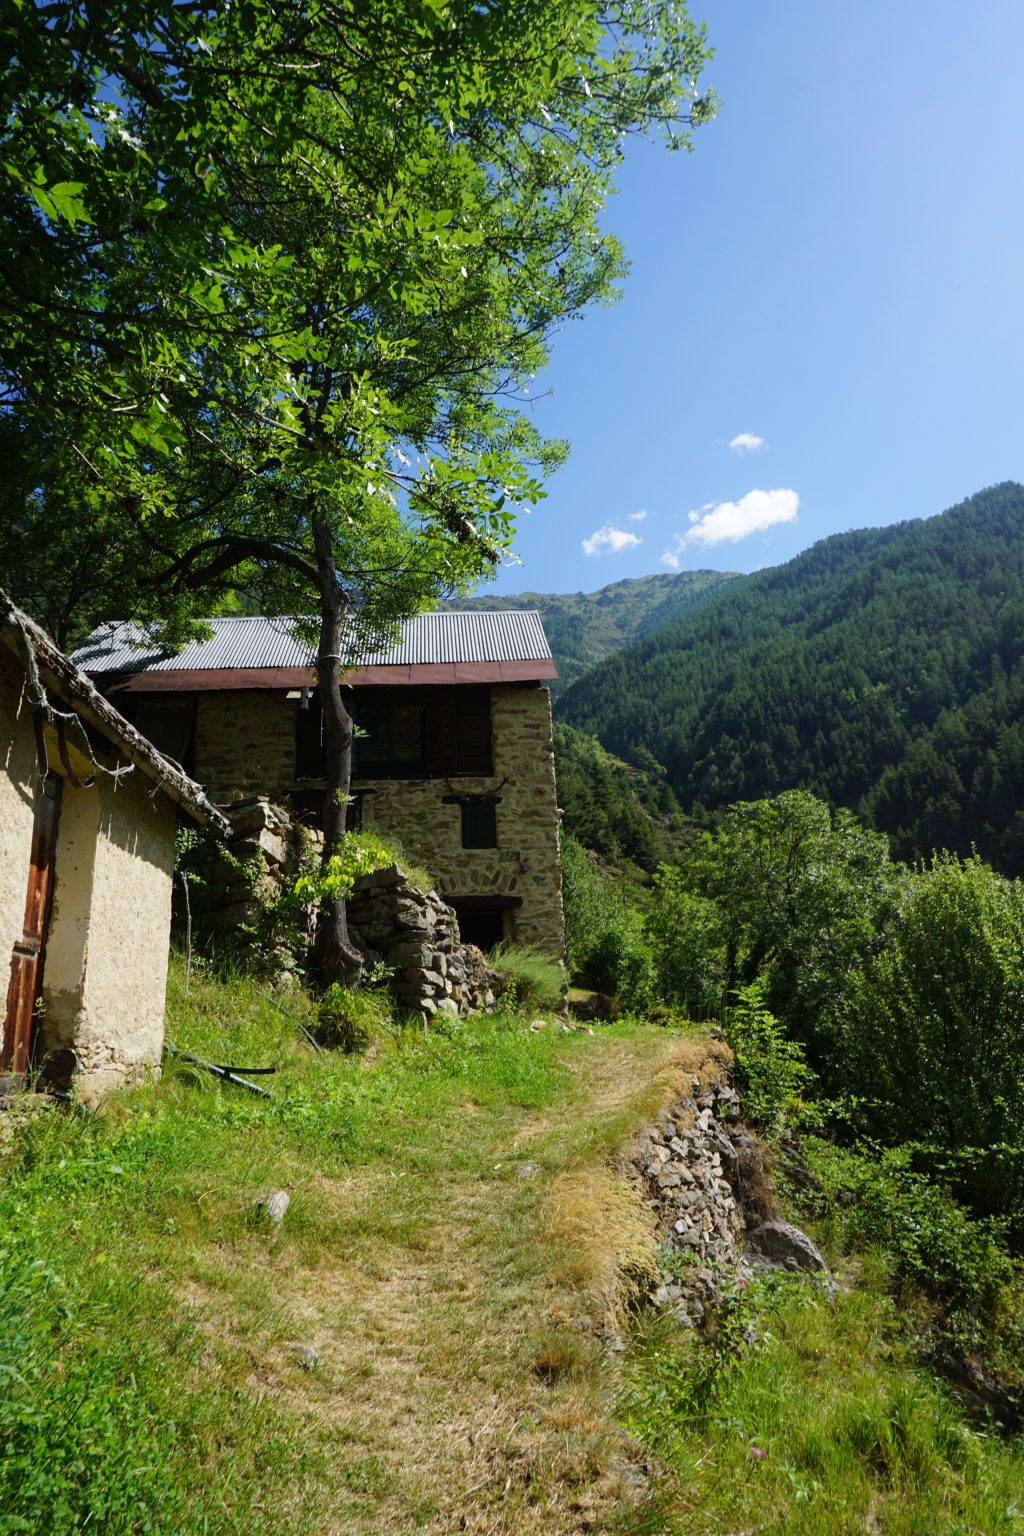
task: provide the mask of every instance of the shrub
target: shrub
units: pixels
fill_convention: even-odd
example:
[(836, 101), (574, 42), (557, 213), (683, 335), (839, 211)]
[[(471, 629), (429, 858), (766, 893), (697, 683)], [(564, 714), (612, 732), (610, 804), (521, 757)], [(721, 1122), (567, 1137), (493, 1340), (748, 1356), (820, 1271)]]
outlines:
[(593, 937), (587, 959), (587, 971), (600, 989), (618, 998), (628, 1009), (637, 1014), (647, 1013), (657, 999), (657, 979), (654, 952), (645, 932), (642, 917), (623, 903), (609, 906)]
[(389, 1016), (386, 1002), (381, 996), (366, 990), (352, 990), (335, 982), (319, 998), (317, 1012), (317, 1035), (321, 1044), (329, 1048), (338, 1048), (351, 1053), (363, 1051), (388, 1028)]
[(726, 1037), (735, 1057), (737, 1082), (743, 1094), (746, 1114), (756, 1124), (770, 1132), (779, 1130), (794, 1113), (800, 1096), (811, 1077), (799, 1044), (788, 1037), (779, 1022), (765, 1005), (765, 985), (759, 980), (737, 991), (735, 1003), (726, 1016)]
[(918, 869), (908, 882), (902, 907), (887, 944), (857, 983), (848, 1011), (845, 1053), (852, 1087), (874, 1101), (869, 1120), (881, 1139), (921, 1143), (918, 1160), (931, 1158), (981, 1214), (1015, 1213), (1024, 1195), (1024, 1160), (1019, 1150), (1024, 1140), (1024, 895), (1018, 883), (1005, 880), (978, 859), (939, 854), (930, 868)]
[(819, 1213), (838, 1223), (847, 1247), (880, 1249), (886, 1254), (895, 1280), (915, 1286), (942, 1303), (941, 1328), (964, 1354), (978, 1353), (1020, 1392), (1022, 1351), (1021, 1293), (1024, 1288), (1024, 1271), (1008, 1250), (999, 1223), (974, 1218), (943, 1188), (914, 1168), (914, 1148), (867, 1145), (843, 1149), (817, 1137), (806, 1137), (801, 1147), (820, 1191), (813, 1199)]
[(607, 904), (603, 881), (584, 848), (571, 836), (563, 835), (561, 839), (562, 891), (565, 934), (565, 958), (570, 976), (585, 968), (594, 936), (603, 919)]
[(598, 988), (617, 997), (633, 1012), (645, 1013), (656, 1000), (658, 988), (654, 952), (639, 914), (623, 900), (591, 862), (585, 850), (571, 837), (562, 837), (563, 893), (566, 941), (566, 964), (570, 975), (586, 973)]
[(645, 919), (646, 933), (652, 946), (659, 990), (664, 999), (680, 1009), (692, 1020), (719, 1019), (722, 1015), (725, 953), (722, 916), (716, 904), (688, 890), (680, 869), (662, 865), (655, 875), (652, 906)]
[(851, 981), (877, 946), (903, 875), (890, 860), (885, 836), (864, 829), (849, 811), (832, 808), (805, 791), (787, 791), (774, 798), (730, 806), (717, 832), (698, 839), (681, 862), (675, 885), (716, 904), (722, 924), (707, 963), (723, 967), (723, 997), (764, 975), (768, 1006), (785, 1019), (790, 1033), (810, 1048), (814, 1067), (826, 1075), (836, 1056), (839, 1007)]
[(489, 963), (506, 978), (505, 993), (514, 993), (514, 1003), (526, 1011), (553, 1010), (561, 1001), (564, 985), (564, 974), (561, 966), (548, 954), (532, 946), (515, 944), (505, 941), (494, 948), (489, 957)]

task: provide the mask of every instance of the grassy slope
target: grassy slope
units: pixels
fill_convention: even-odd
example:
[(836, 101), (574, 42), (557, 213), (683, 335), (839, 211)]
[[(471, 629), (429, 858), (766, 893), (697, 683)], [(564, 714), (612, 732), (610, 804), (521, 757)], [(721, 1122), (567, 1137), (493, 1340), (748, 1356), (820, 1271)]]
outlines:
[[(887, 1305), (871, 1290), (826, 1298), (789, 1288), (769, 1322), (772, 1338), (708, 1389), (684, 1337), (638, 1322), (624, 1358), (607, 1348), (624, 1321), (622, 1275), (650, 1263), (650, 1240), (642, 1214), (609, 1158), (702, 1061), (702, 1043), (636, 1026), (571, 1036), (509, 1017), (385, 1043), (374, 1061), (312, 1056), (283, 1017), (246, 987), (195, 983), (187, 1000), (174, 970), (170, 1019), (177, 1044), (236, 1062), (280, 1061), (272, 1105), (178, 1067), (158, 1086), (123, 1094), (98, 1118), (37, 1115), (0, 1164), (0, 1443), (0, 1531), (385, 1533), (394, 1532), (562, 1533), (588, 1530), (948, 1532), (1020, 1528), (1005, 1512), (1024, 1497), (1024, 1476), (1012, 1454), (967, 1433), (944, 1399), (905, 1362)], [(289, 1189), (292, 1204), (279, 1234), (244, 1213), (246, 1203), (275, 1186)], [(293, 1350), (310, 1344), (321, 1363), (306, 1371)], [(635, 1437), (627, 1444), (612, 1426), (615, 1406)]]

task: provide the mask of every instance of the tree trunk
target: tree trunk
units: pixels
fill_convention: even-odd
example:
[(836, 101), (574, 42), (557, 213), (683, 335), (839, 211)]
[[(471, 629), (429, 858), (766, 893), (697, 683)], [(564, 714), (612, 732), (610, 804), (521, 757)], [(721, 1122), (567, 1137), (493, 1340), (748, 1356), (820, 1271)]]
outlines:
[[(317, 669), (323, 716), (326, 768), (323, 864), (340, 848), (344, 836), (351, 775), (353, 723), (342, 696), (340, 672), (344, 624), (348, 611), (348, 599), (338, 583), (329, 525), (322, 518), (314, 518), (313, 529), (317, 562), (321, 620)], [(337, 982), (350, 986), (357, 986), (363, 962), (349, 940), (345, 899), (341, 894), (324, 898), (319, 915), (321, 967), (324, 986)]]

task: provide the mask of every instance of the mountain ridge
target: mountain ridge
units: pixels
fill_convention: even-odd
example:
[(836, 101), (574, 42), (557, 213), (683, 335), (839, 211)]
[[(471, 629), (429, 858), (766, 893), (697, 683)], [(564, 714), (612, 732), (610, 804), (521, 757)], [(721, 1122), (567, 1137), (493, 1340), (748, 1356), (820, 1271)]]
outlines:
[(507, 596), (490, 594), (452, 601), (444, 606), (460, 610), (483, 610), (536, 608), (540, 613), (560, 676), (551, 689), (555, 699), (595, 665), (657, 628), (674, 621), (736, 578), (736, 573), (701, 570), (676, 573), (654, 573), (640, 578), (626, 578), (589, 592), (555, 594), (529, 592)]
[(673, 623), (657, 627), (574, 681), (559, 700), (559, 717), (577, 730), (597, 737), (609, 751), (647, 770), (655, 759), (684, 811), (706, 818), (727, 804), (801, 786), (850, 807), (890, 834), (896, 852), (910, 859), (942, 846), (966, 853), (973, 846), (1008, 873), (1024, 871), (1024, 488), (1004, 481), (933, 517), (830, 536), (784, 564), (731, 582)]

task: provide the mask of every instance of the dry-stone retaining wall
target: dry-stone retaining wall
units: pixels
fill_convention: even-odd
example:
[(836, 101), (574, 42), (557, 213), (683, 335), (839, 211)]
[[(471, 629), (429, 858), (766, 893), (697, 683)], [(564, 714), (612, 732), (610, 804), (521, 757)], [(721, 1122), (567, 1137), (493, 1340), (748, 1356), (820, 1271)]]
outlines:
[(437, 1012), (460, 1017), (493, 1006), (500, 980), (487, 966), (482, 952), (474, 946), (461, 944), (456, 916), (435, 891), (423, 892), (395, 865), (359, 878), (348, 904), (349, 935), (370, 966), (382, 963), (394, 972), (392, 988), (401, 1008), (423, 1014), (427, 1020)]
[[(493, 1006), (500, 981), (475, 946), (462, 944), (455, 913), (434, 890), (421, 892), (395, 864), (359, 879), (347, 905), (351, 940), (370, 966), (382, 965), (392, 972), (392, 989), (400, 1008), (426, 1016), (444, 1012), (459, 1017)], [(291, 823), (286, 812), (261, 796), (226, 808), (233, 832), (225, 844), (210, 846), (202, 879), (190, 888), (190, 901), (199, 931), (226, 938), (286, 984), (303, 969), (313, 937), (311, 916), (291, 910), (290, 932), (268, 921), (268, 910), (294, 878), (316, 835)]]
[(631, 1158), (632, 1170), (642, 1185), (646, 1203), (656, 1217), (664, 1256), (661, 1281), (651, 1300), (689, 1326), (701, 1326), (722, 1300), (724, 1289), (745, 1284), (756, 1267), (828, 1273), (823, 1259), (806, 1235), (775, 1216), (768, 1173), (756, 1143), (739, 1122), (739, 1099), (723, 1067), (719, 1077), (706, 1086), (694, 1075), (691, 1094), (675, 1102), (638, 1137)]

